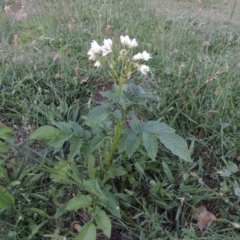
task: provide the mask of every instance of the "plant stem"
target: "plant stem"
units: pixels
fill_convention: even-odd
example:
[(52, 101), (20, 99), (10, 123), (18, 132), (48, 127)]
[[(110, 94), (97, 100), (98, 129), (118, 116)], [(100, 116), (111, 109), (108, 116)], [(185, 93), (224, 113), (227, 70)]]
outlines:
[(122, 122), (117, 122), (116, 129), (116, 135), (113, 141), (111, 150), (109, 154), (107, 160), (108, 164), (108, 168), (109, 170), (112, 165), (112, 161), (113, 155), (115, 151), (118, 146), (122, 133), (122, 130), (124, 121), (120, 121)]

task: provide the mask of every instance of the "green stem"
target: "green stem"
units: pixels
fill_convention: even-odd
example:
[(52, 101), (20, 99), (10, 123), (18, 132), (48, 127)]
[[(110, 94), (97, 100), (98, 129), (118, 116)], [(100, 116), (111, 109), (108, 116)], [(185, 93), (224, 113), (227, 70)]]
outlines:
[(117, 122), (116, 129), (116, 135), (113, 141), (110, 153), (109, 154), (107, 160), (108, 164), (108, 168), (109, 170), (112, 165), (112, 159), (115, 152), (118, 146), (119, 142), (121, 138), (123, 125), (124, 121), (120, 121), (122, 122)]

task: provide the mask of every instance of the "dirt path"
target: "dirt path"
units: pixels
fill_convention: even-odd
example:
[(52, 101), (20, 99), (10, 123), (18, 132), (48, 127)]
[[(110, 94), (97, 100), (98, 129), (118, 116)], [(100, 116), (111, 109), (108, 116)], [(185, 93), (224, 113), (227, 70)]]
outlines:
[(158, 12), (171, 17), (190, 18), (197, 18), (200, 20), (204, 21), (208, 20), (217, 21), (225, 23), (229, 22), (231, 17), (231, 23), (235, 25), (240, 25), (240, 0), (151, 0), (150, 7)]

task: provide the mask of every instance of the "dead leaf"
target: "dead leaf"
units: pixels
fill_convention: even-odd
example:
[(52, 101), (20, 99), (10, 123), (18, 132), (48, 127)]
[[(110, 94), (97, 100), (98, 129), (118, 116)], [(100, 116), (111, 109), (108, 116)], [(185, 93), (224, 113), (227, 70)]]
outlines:
[(190, 175), (193, 177), (198, 178), (198, 175), (194, 172), (190, 172)]
[(7, 16), (10, 16), (14, 18), (18, 21), (20, 21), (22, 19), (27, 17), (27, 13), (25, 12), (24, 7), (22, 4), (20, 4), (16, 6), (6, 5), (4, 9), (4, 10)]
[(213, 222), (214, 221), (216, 220), (216, 216), (207, 210), (207, 209), (204, 205), (200, 205), (195, 211), (194, 215), (194, 219), (197, 223), (198, 228), (202, 231), (205, 228), (207, 228), (211, 226)]
[(106, 35), (111, 35), (113, 28), (113, 26), (107, 25), (106, 29), (105, 30)]
[(6, 125), (1, 122), (0, 123), (0, 127), (4, 126)]
[(240, 161), (240, 156), (239, 156), (235, 159), (238, 161)]
[(19, 38), (17, 34), (14, 34), (14, 45), (15, 47), (19, 45)]
[(180, 200), (181, 205), (182, 207), (185, 200), (185, 198), (179, 197), (178, 200)]
[(76, 76), (80, 71), (80, 68), (79, 67), (75, 67), (74, 72)]
[(81, 228), (82, 227), (78, 224), (76, 222), (73, 226), (76, 231), (80, 232)]
[(87, 78), (82, 79), (82, 83), (84, 83), (88, 82), (89, 78), (90, 77), (85, 77)]
[(56, 60), (60, 58), (60, 54), (58, 53), (57, 53), (53, 56), (53, 60), (55, 63)]

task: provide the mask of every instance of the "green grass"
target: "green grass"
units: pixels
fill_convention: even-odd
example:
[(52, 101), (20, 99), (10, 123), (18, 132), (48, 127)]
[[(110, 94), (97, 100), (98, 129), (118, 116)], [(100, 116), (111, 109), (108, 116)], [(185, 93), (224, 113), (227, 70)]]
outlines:
[[(52, 171), (57, 161), (55, 155), (66, 160), (68, 152), (68, 145), (58, 152), (49, 150), (42, 142), (33, 143), (25, 137), (38, 127), (50, 124), (54, 121), (73, 121), (81, 123), (91, 107), (96, 104), (99, 91), (110, 88), (113, 80), (108, 70), (94, 68), (87, 55), (92, 40), (96, 40), (100, 43), (105, 38), (109, 38), (118, 43), (120, 35), (128, 34), (132, 38), (136, 38), (139, 44), (139, 51), (145, 50), (153, 55), (149, 63), (152, 73), (145, 77), (135, 75), (131, 80), (155, 94), (161, 104), (157, 108), (154, 104), (152, 111), (144, 115), (144, 120), (157, 120), (165, 122), (175, 129), (187, 142), (192, 153), (193, 163), (187, 163), (164, 151), (163, 147), (159, 146), (160, 152), (157, 161), (141, 160), (140, 153), (127, 162), (129, 174), (125, 179), (111, 181), (106, 185), (111, 191), (108, 196), (114, 195), (121, 209), (122, 219), (118, 219), (108, 212), (113, 224), (112, 239), (116, 236), (120, 239), (205, 239), (238, 239), (240, 229), (235, 229), (229, 222), (239, 222), (240, 184), (239, 177), (240, 135), (240, 31), (238, 19), (233, 15), (233, 23), (229, 22), (232, 10), (226, 9), (225, 19), (202, 18), (194, 15), (186, 16), (182, 12), (157, 10), (157, 3), (150, 4), (146, 1), (132, 0), (118, 1), (110, 0), (68, 1), (52, 0), (26, 5), (27, 18), (17, 22), (1, 13), (0, 40), (0, 121), (14, 129), (17, 143), (13, 144), (10, 152), (0, 155), (0, 186), (4, 186), (15, 199), (15, 206), (0, 209), (0, 239), (65, 239), (75, 239), (77, 232), (73, 227), (74, 223), (84, 224), (91, 218), (91, 214), (86, 210), (71, 212), (63, 211), (66, 204), (73, 196), (86, 192), (76, 182), (64, 184), (51, 178)], [(220, 220), (204, 231), (199, 230), (193, 218), (194, 208), (204, 204)], [(77, 158), (75, 164), (68, 164), (87, 180), (87, 165)], [(19, 159), (10, 170), (6, 170), (12, 157)], [(144, 168), (145, 175), (132, 164), (140, 162)], [(213, 1), (203, 1), (206, 9), (212, 7)], [(105, 31), (107, 25), (113, 26), (110, 36)], [(125, 193), (124, 188), (133, 191), (133, 195)], [(14, 35), (18, 35), (18, 43), (14, 45)], [(105, 239), (99, 230), (97, 239)], [(168, 165), (169, 170), (163, 167), (162, 160)], [(185, 198), (182, 207), (179, 198)], [(55, 238), (43, 235), (60, 235)], [(217, 171), (224, 171), (225, 176), (221, 175)], [(23, 143), (18, 145), (20, 138), (23, 138)], [(233, 2), (230, 8), (235, 11)], [(158, 7), (164, 9), (166, 5)], [(81, 82), (87, 78), (88, 82)]]

